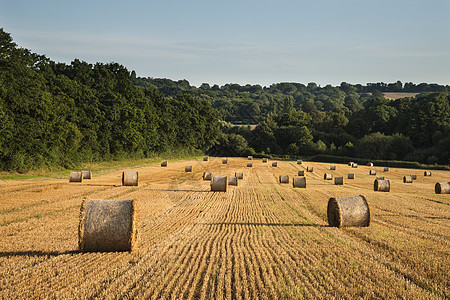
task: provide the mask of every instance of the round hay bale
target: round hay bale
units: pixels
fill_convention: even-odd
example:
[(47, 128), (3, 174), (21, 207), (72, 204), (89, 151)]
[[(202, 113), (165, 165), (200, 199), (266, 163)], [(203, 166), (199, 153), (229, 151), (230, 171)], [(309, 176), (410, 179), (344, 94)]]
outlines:
[(358, 168), (358, 164), (357, 163), (353, 163), (352, 166), (352, 168)]
[(81, 252), (112, 251), (131, 251), (136, 248), (138, 236), (138, 215), (137, 206), (134, 200), (112, 200), (90, 199), (82, 201), (78, 231), (79, 242), (79, 248)]
[(237, 177), (239, 179), (243, 179), (243, 172), (235, 172), (235, 177)]
[(192, 165), (188, 165), (186, 166), (185, 167), (185, 172), (192, 172)]
[(161, 163), (161, 167), (167, 167), (168, 162), (166, 161), (162, 161)]
[(253, 156), (248, 156), (248, 160), (253, 160)]
[(403, 183), (413, 183), (413, 180), (411, 176), (404, 176), (403, 179)]
[(81, 172), (70, 172), (69, 177), (69, 182), (82, 182), (83, 178), (83, 173)]
[(307, 167), (307, 172), (313, 172), (313, 167)]
[(203, 175), (203, 180), (210, 181), (211, 181), (212, 177), (212, 174), (208, 172), (204, 172)]
[(328, 203), (327, 212), (328, 222), (330, 227), (365, 227), (369, 226), (370, 222), (370, 213), (368, 204), (364, 196), (360, 195), (360, 196), (343, 197), (335, 198), (330, 198)]
[(352, 166), (354, 163), (355, 162), (348, 162), (348, 166)]
[(230, 176), (228, 179), (228, 185), (233, 186), (237, 186), (238, 184), (238, 178), (234, 176)]
[(355, 174), (353, 173), (348, 173), (348, 179), (355, 179)]
[(337, 185), (342, 185), (344, 184), (343, 177), (335, 177), (335, 179), (334, 184)]
[(222, 164), (227, 164), (227, 159), (223, 159), (222, 162)]
[(83, 176), (83, 179), (92, 179), (92, 174), (91, 170), (83, 170), (85, 171), (81, 171)]
[(431, 176), (431, 171), (424, 171), (424, 176)]
[(417, 180), (417, 176), (418, 175), (412, 174), (410, 175), (413, 180)]
[(386, 192), (390, 192), (390, 181), (388, 180), (381, 180), (375, 179), (374, 184), (374, 191)]
[(388, 172), (389, 170), (389, 168), (388, 167), (384, 167), (384, 172)]
[(294, 177), (293, 180), (293, 187), (296, 188), (306, 188), (306, 177)]
[(272, 167), (277, 167), (277, 162), (272, 162)]
[(333, 179), (333, 175), (330, 173), (324, 173), (324, 180), (332, 180)]
[(334, 165), (330, 165), (330, 170), (336, 170), (336, 166)]
[(208, 161), (209, 159), (209, 157), (205, 156), (203, 157), (203, 161)]
[(279, 183), (289, 183), (289, 176), (287, 175), (280, 175), (279, 178)]
[(297, 164), (302, 164), (302, 160), (297, 160)]
[(227, 181), (228, 177), (226, 176), (213, 176), (211, 183), (211, 191), (226, 192), (227, 188)]
[(373, 166), (373, 163), (371, 162), (369, 162), (368, 161), (367, 166)]
[(298, 176), (304, 176), (305, 175), (305, 171), (303, 170), (299, 170), (298, 172)]
[(269, 162), (268, 161), (268, 159), (267, 158), (263, 158), (262, 162), (265, 163)]
[(252, 167), (253, 166), (252, 162), (248, 162), (247, 165), (247, 167)]
[(122, 174), (122, 185), (125, 186), (138, 186), (138, 172), (130, 171), (124, 171)]
[(370, 170), (369, 173), (369, 175), (376, 175), (376, 170)]
[(435, 193), (438, 194), (450, 194), (450, 182), (437, 182), (435, 185)]

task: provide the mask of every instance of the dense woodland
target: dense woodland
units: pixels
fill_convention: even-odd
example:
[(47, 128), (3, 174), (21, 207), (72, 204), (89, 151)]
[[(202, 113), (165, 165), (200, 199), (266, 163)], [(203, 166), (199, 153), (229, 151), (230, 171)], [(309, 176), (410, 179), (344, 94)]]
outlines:
[[(223, 86), (203, 84), (199, 87), (191, 86), (187, 80), (174, 81), (167, 79), (137, 78), (135, 73), (116, 63), (101, 63), (91, 64), (75, 59), (70, 65), (56, 62), (42, 55), (36, 54), (15, 44), (10, 34), (0, 29), (0, 170), (24, 172), (31, 169), (73, 166), (77, 163), (125, 158), (151, 157), (166, 152), (191, 152), (200, 151), (219, 156), (248, 155), (290, 155), (299, 157), (307, 155), (325, 154), (373, 159), (408, 160), (432, 164), (450, 164), (450, 89), (448, 85), (402, 83), (355, 85), (344, 83), (336, 87), (329, 85), (321, 87), (316, 84), (280, 83), (269, 86), (228, 84)], [(383, 92), (414, 92), (420, 94), (414, 98), (388, 100), (383, 97)], [(255, 124), (254, 128), (234, 124)]]

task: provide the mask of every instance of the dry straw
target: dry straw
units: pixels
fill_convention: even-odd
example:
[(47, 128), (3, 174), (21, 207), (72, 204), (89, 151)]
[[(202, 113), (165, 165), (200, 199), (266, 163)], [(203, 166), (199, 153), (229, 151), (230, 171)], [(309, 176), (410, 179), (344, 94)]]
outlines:
[(253, 166), (252, 162), (248, 162), (247, 165), (247, 167), (252, 167)]
[(334, 184), (337, 185), (342, 185), (344, 184), (343, 177), (335, 177), (335, 179)]
[(186, 166), (185, 167), (185, 172), (192, 172), (192, 165), (188, 165)]
[(403, 183), (413, 183), (413, 180), (411, 176), (404, 176), (403, 179)]
[(167, 167), (168, 162), (165, 160), (161, 162), (161, 167)]
[(438, 194), (450, 194), (450, 182), (437, 182), (435, 185), (435, 193)]
[(137, 206), (134, 200), (112, 200), (90, 199), (82, 201), (78, 231), (79, 243), (79, 248), (81, 252), (108, 251), (131, 251), (136, 248), (138, 233), (138, 215)]
[(313, 172), (313, 167), (307, 167), (307, 172)]
[(243, 179), (243, 172), (235, 172), (235, 177), (237, 177), (239, 179)]
[(279, 178), (279, 183), (284, 183), (282, 184), (289, 183), (289, 176), (287, 175), (280, 175)]
[(226, 176), (213, 176), (211, 183), (211, 191), (226, 192), (227, 190), (227, 181), (228, 177)]
[(69, 178), (69, 182), (82, 182), (83, 178), (83, 173), (81, 172), (70, 172)]
[(384, 167), (384, 172), (390, 171), (389, 170), (389, 168), (388, 167)]
[(328, 220), (329, 226), (334, 227), (365, 227), (369, 226), (370, 222), (370, 213), (368, 204), (364, 196), (360, 195), (360, 196), (343, 197), (335, 198), (330, 198), (328, 202), (327, 213)]
[(268, 159), (267, 158), (263, 158), (262, 162), (265, 163), (269, 162), (268, 161)]
[(302, 160), (297, 160), (297, 164), (302, 164)]
[(374, 191), (386, 192), (390, 192), (390, 181), (388, 180), (381, 180), (375, 179), (374, 184)]
[(83, 177), (83, 179), (92, 179), (92, 175), (91, 170), (83, 170), (82, 172), (81, 170)]
[(333, 175), (330, 173), (324, 173), (324, 180), (332, 180), (333, 179)]
[(237, 186), (238, 184), (238, 178), (235, 176), (230, 176), (228, 179), (228, 185), (233, 186)]
[(305, 171), (303, 170), (299, 170), (298, 172), (298, 176), (304, 176), (305, 175)]
[(208, 161), (210, 159), (206, 156), (204, 156), (203, 159), (203, 161)]
[(277, 162), (272, 162), (272, 167), (277, 167)]
[(369, 175), (376, 175), (376, 170), (370, 170), (369, 173)]
[(122, 185), (125, 186), (138, 186), (138, 172), (130, 171), (124, 171), (122, 174)]
[(336, 166), (334, 165), (330, 165), (330, 170), (336, 170)]
[(355, 174), (353, 173), (348, 173), (348, 179), (354, 179), (355, 178)]
[(385, 180), (385, 177), (383, 176), (377, 176), (376, 179), (381, 180)]
[(203, 176), (203, 180), (210, 181), (211, 181), (212, 177), (212, 174), (208, 172), (204, 172), (202, 178)]
[(222, 164), (227, 164), (227, 159), (223, 159), (222, 162)]
[(293, 187), (296, 188), (306, 188), (306, 177), (294, 177), (293, 180)]
[(424, 171), (424, 176), (431, 176), (431, 171)]
[(253, 160), (253, 156), (248, 156), (248, 160)]

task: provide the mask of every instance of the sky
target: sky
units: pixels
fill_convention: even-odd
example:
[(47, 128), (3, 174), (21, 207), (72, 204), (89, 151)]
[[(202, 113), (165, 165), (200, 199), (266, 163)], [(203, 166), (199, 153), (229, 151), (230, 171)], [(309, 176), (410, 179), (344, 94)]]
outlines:
[(322, 86), (329, 84), (336, 86), (343, 82), (358, 84), (373, 82), (401, 82), (450, 84), (450, 0), (379, 0), (375, 1), (357, 0), (280, 0), (274, 1), (258, 0), (207, 0), (130, 0), (126, 1), (84, 0), (71, 1), (57, 0), (0, 0), (0, 27), (10, 34), (18, 45), (56, 61), (69, 64), (76, 58), (89, 63), (105, 63), (116, 62), (137, 73), (138, 77), (168, 78), (174, 80), (187, 79), (194, 87), (205, 83), (223, 85), (228, 83), (269, 85), (281, 82), (317, 83)]

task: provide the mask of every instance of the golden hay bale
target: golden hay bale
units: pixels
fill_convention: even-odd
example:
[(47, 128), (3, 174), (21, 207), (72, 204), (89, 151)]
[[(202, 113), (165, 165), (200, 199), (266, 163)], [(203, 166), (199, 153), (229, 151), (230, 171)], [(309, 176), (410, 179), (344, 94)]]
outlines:
[(384, 172), (390, 171), (389, 170), (389, 168), (388, 167), (384, 167)]
[(324, 180), (332, 180), (333, 179), (333, 175), (329, 173), (324, 173)]
[(330, 198), (328, 204), (327, 210), (327, 214), (329, 226), (334, 227), (365, 227), (369, 226), (370, 222), (370, 213), (368, 204), (364, 196), (360, 195), (360, 196), (343, 197), (335, 198)]
[(248, 160), (253, 160), (253, 156), (248, 156)]
[(330, 170), (336, 170), (336, 166), (334, 165), (330, 165)]
[(374, 184), (374, 191), (389, 192), (390, 192), (390, 181), (388, 180), (381, 180), (375, 179)]
[(376, 170), (370, 170), (369, 173), (369, 175), (376, 175)]
[(82, 252), (105, 251), (132, 251), (136, 246), (138, 235), (138, 215), (137, 206), (134, 200), (112, 200), (90, 199), (82, 201), (78, 231), (79, 243), (79, 248)]
[(313, 167), (307, 167), (307, 172), (313, 172)]
[(297, 164), (302, 164), (302, 160), (297, 160)]
[(435, 193), (438, 194), (450, 194), (450, 182), (437, 182), (435, 185)]
[(208, 172), (203, 172), (203, 180), (211, 181), (212, 177), (212, 174)]
[(226, 176), (213, 176), (211, 183), (211, 191), (226, 192), (227, 190), (227, 185), (228, 177)]
[(353, 163), (352, 166), (352, 168), (358, 168), (358, 164), (357, 163)]
[(348, 162), (348, 166), (352, 166), (354, 163), (355, 162)]
[(416, 180), (417, 179), (417, 175), (413, 174), (410, 175), (413, 180)]
[(185, 167), (185, 172), (192, 172), (192, 165), (188, 165), (186, 166)]
[(239, 179), (243, 179), (243, 172), (235, 172), (235, 177), (237, 177)]
[(222, 164), (227, 164), (227, 159), (223, 159), (222, 162)]
[(343, 185), (344, 181), (343, 182), (343, 177), (335, 177), (335, 179), (334, 184), (337, 185)]
[(413, 183), (413, 180), (411, 176), (404, 176), (403, 179), (403, 183)]
[(367, 166), (373, 166), (373, 163), (371, 162), (369, 162), (368, 161)]
[(83, 173), (81, 172), (70, 172), (69, 178), (69, 182), (82, 182), (83, 178)]
[(287, 175), (280, 175), (279, 178), (279, 183), (289, 183), (289, 176)]
[(205, 156), (203, 157), (203, 161), (208, 161), (209, 159), (209, 157)]
[(272, 167), (277, 167), (277, 162), (272, 162)]
[(168, 163), (166, 160), (161, 162), (161, 167), (167, 167)]
[(424, 176), (431, 176), (431, 171), (424, 171)]
[(267, 158), (263, 158), (262, 162), (265, 163), (269, 162), (268, 161), (268, 159)]
[(252, 167), (253, 166), (252, 162), (248, 162), (247, 165), (247, 167)]
[(138, 186), (138, 172), (130, 171), (124, 171), (122, 174), (122, 185), (125, 186)]
[(348, 179), (355, 179), (355, 174), (353, 173), (348, 173)]
[(298, 176), (304, 176), (305, 172), (304, 170), (299, 170), (298, 172)]
[(235, 176), (230, 176), (228, 179), (228, 185), (233, 186), (237, 186), (238, 184), (238, 178)]
[(294, 177), (293, 180), (293, 187), (296, 188), (306, 188), (306, 177)]
[(83, 170), (85, 171), (81, 171), (83, 176), (83, 179), (92, 179), (92, 174), (91, 170)]

